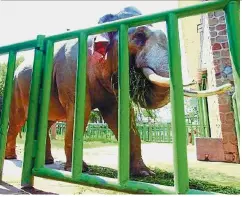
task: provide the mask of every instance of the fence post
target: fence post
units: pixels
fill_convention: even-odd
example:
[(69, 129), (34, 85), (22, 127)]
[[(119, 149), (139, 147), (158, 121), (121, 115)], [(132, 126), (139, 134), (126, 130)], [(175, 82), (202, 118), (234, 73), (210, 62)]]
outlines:
[(85, 32), (81, 32), (81, 33), (78, 40), (79, 51), (78, 49), (78, 64), (77, 68), (76, 85), (75, 103), (74, 130), (73, 146), (72, 167), (72, 177), (75, 178), (81, 174), (82, 172), (83, 149), (83, 136), (85, 129), (84, 125), (85, 123), (85, 110), (86, 96), (86, 92), (87, 60), (87, 36)]
[(227, 4), (227, 5), (224, 10), (226, 14), (226, 19), (228, 36), (229, 40), (230, 49), (232, 57), (233, 62), (232, 64), (233, 72), (233, 76), (235, 83), (235, 87), (237, 107), (238, 117), (240, 120), (240, 8), (239, 1), (232, 1)]
[(240, 153), (240, 124), (238, 115), (236, 98), (235, 94), (237, 93), (234, 93), (232, 97), (233, 104), (234, 114), (235, 125), (237, 138), (238, 145), (239, 155)]
[(129, 176), (130, 154), (130, 103), (129, 98), (130, 100), (129, 91), (129, 64), (128, 41), (128, 26), (121, 24), (119, 31), (119, 46), (118, 50), (119, 58), (118, 60), (119, 64), (118, 71), (119, 77), (118, 86), (119, 84), (118, 93), (118, 133), (119, 151), (118, 174), (118, 179), (120, 184), (122, 184), (129, 180)]
[[(204, 130), (205, 137), (211, 137), (210, 132), (211, 134), (210, 129), (209, 122), (208, 109), (207, 102), (207, 98), (205, 97), (206, 98), (202, 98), (202, 107), (204, 118), (204, 122), (203, 126), (204, 126), (203, 130)], [(207, 78), (207, 74), (202, 74), (202, 85), (201, 90), (206, 90), (206, 84)]]
[(4, 94), (3, 101), (3, 105), (1, 117), (0, 128), (0, 182), (2, 179), (3, 168), (4, 162), (5, 154), (7, 138), (8, 126), (10, 110), (12, 94), (13, 89), (14, 75), (16, 59), (16, 52), (12, 51), (9, 54), (7, 68), (7, 72), (5, 82)]
[[(199, 111), (198, 109), (199, 113), (199, 119), (200, 129), (203, 137), (204, 137), (206, 136), (204, 122), (203, 106), (203, 98), (198, 98)], [(199, 84), (199, 89), (201, 89), (200, 86)]]
[(32, 173), (32, 170), (34, 162), (35, 154), (34, 156), (36, 149), (35, 142), (37, 127), (36, 128), (37, 122), (37, 116), (39, 105), (39, 96), (41, 79), (42, 69), (42, 64), (44, 45), (44, 41), (45, 37), (42, 35), (38, 35), (37, 38), (37, 46), (35, 49), (35, 53), (33, 69), (31, 83), (28, 113), (27, 130), (25, 142), (24, 155), (21, 184), (24, 188), (25, 187), (33, 186), (33, 181), (34, 181)]
[(183, 194), (187, 192), (189, 188), (188, 169), (187, 156), (186, 133), (185, 122), (184, 103), (182, 75), (181, 62), (181, 56), (179, 40), (178, 18), (175, 14), (171, 13), (168, 17), (167, 22), (168, 35), (169, 51), (169, 64), (171, 83), (171, 88), (170, 86), (171, 94), (172, 118), (173, 145), (174, 172), (174, 183), (177, 194)]
[(50, 99), (51, 85), (52, 78), (53, 62), (54, 44), (50, 41), (47, 41), (46, 48), (45, 64), (44, 65), (43, 72), (42, 85), (43, 85), (42, 89), (44, 90), (42, 93), (40, 101), (40, 112), (38, 121), (37, 126), (37, 147), (37, 153), (34, 167), (37, 168), (43, 167), (45, 163), (46, 143), (47, 132), (48, 126), (49, 103)]

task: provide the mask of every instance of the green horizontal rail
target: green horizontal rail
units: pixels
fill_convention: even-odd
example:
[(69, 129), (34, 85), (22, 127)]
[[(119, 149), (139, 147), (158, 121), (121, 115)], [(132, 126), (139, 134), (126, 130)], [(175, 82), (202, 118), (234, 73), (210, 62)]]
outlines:
[(6, 46), (0, 47), (0, 56), (1, 54), (5, 54), (7, 53), (11, 50), (16, 52), (19, 51), (34, 49), (38, 44), (37, 45), (37, 40), (29, 40), (31, 41), (27, 41), (23, 42), (10, 45)]
[[(122, 184), (122, 185), (118, 183), (117, 179), (109, 178), (101, 176), (90, 175), (85, 173), (73, 179), (71, 173), (69, 172), (52, 169), (46, 168), (40, 168), (38, 169), (33, 169), (33, 175), (39, 177), (62, 181), (72, 183), (80, 184), (88, 186), (93, 186), (97, 188), (112, 189), (110, 190), (121, 191), (130, 193), (155, 194), (176, 194), (174, 187), (170, 186), (166, 186), (135, 181), (128, 181), (124, 184)], [(187, 193), (188, 194), (214, 194), (216, 193), (197, 190), (190, 189)]]
[[(227, 5), (230, 0), (217, 0), (219, 1), (208, 2), (204, 2), (197, 5), (176, 9), (166, 11), (152, 14), (139, 16), (130, 18), (108, 23), (103, 24), (88, 28), (72, 31), (47, 37), (45, 38), (54, 42), (77, 38), (81, 32), (85, 32), (88, 35), (100, 34), (100, 33), (118, 30), (121, 24), (128, 26), (126, 27), (131, 27), (149, 24), (159, 22), (165, 21), (169, 14), (173, 14), (180, 18), (201, 14), (222, 9)], [(0, 54), (8, 53), (8, 51), (13, 50), (17, 51), (30, 49), (36, 46), (36, 40), (29, 41), (20, 43), (12, 45), (0, 47)]]
[(179, 18), (181, 18), (195, 15), (217, 10), (222, 9), (226, 6), (229, 1), (230, 0), (219, 0), (221, 1), (208, 2), (200, 3), (202, 4), (187, 7), (178, 9), (170, 10), (153, 14), (139, 16), (108, 23), (103, 24), (92, 27), (74, 31), (66, 33), (56, 35), (48, 37), (46, 38), (56, 42), (63, 40), (77, 38), (78, 34), (79, 36), (80, 31), (85, 31), (87, 35), (91, 35), (98, 34), (106, 32), (114, 31), (118, 30), (121, 24), (126, 26), (129, 27), (139, 26), (164, 21), (167, 19), (168, 15), (172, 13), (178, 17)]

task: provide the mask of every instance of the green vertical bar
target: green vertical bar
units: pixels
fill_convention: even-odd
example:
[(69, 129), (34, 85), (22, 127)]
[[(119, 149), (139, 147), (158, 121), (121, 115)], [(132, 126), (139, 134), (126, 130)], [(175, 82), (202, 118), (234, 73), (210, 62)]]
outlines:
[(188, 138), (189, 134), (189, 129), (186, 125), (186, 133), (187, 137), (186, 142), (187, 140), (187, 146), (189, 143), (189, 136)]
[(227, 27), (230, 49), (232, 57), (233, 63), (232, 65), (233, 69), (233, 76), (235, 83), (235, 87), (236, 97), (238, 117), (240, 118), (240, 8), (239, 1), (232, 1), (228, 3), (228, 4), (225, 8)]
[(235, 125), (237, 138), (238, 144), (238, 148), (240, 154), (240, 121), (238, 115), (236, 97), (235, 93), (236, 94), (235, 92), (232, 97), (233, 103), (234, 113)]
[(46, 50), (45, 64), (43, 70), (43, 85), (42, 90), (43, 88), (42, 94), (40, 100), (41, 100), (40, 107), (40, 112), (38, 126), (37, 154), (36, 158), (35, 167), (36, 168), (44, 167), (45, 161), (46, 143), (47, 131), (48, 127), (48, 123), (49, 103), (50, 99), (51, 83), (52, 79), (53, 61), (53, 56), (54, 46), (52, 42), (51, 41), (47, 41)]
[[(207, 103), (207, 98), (202, 98), (202, 111), (204, 123), (203, 122), (204, 129), (203, 129), (205, 136), (206, 137), (210, 137), (209, 126), (208, 114)], [(207, 79), (206, 75), (204, 76), (202, 76), (202, 87), (201, 85), (202, 90), (206, 90), (206, 79)]]
[(78, 62), (77, 69), (76, 84), (75, 105), (74, 127), (73, 149), (72, 166), (72, 177), (74, 178), (78, 176), (82, 173), (82, 169), (83, 149), (83, 136), (85, 128), (84, 129), (85, 123), (85, 114), (86, 92), (86, 84), (87, 62), (87, 36), (85, 32), (81, 32), (78, 41), (79, 50), (78, 51)]
[[(204, 138), (206, 135), (204, 127), (204, 118), (203, 103), (203, 98), (198, 98), (198, 106), (199, 116), (199, 120), (201, 132)], [(201, 85), (197, 85), (199, 86), (199, 90), (202, 90), (202, 86)]]
[(183, 194), (187, 192), (189, 188), (188, 169), (187, 157), (186, 136), (184, 105), (183, 88), (181, 62), (181, 57), (179, 41), (179, 37), (178, 20), (177, 16), (171, 13), (168, 17), (167, 22), (168, 35), (169, 47), (169, 63), (171, 83), (171, 94), (172, 116), (173, 145), (174, 169), (174, 183), (177, 194)]
[(192, 128), (191, 132), (192, 144), (193, 146), (194, 144), (194, 142), (195, 134)]
[(160, 133), (158, 129), (157, 132), (159, 132), (160, 135), (160, 141), (164, 142), (165, 140), (165, 129), (163, 124), (162, 127), (162, 131), (161, 129)]
[[(204, 129), (206, 137), (211, 137), (211, 135), (209, 121), (208, 109), (207, 98), (203, 98), (203, 102), (202, 106), (203, 104), (204, 124)], [(206, 90), (207, 89), (206, 85), (207, 79), (207, 75), (203, 75), (205, 76), (202, 76), (202, 90)]]
[(37, 117), (39, 101), (39, 93), (41, 80), (42, 62), (43, 55), (44, 41), (44, 36), (41, 35), (37, 36), (37, 46), (35, 50), (35, 53), (33, 69), (31, 83), (28, 113), (27, 130), (25, 142), (24, 155), (21, 184), (23, 186), (33, 186), (33, 180), (32, 169), (34, 162), (34, 158), (33, 154), (35, 150), (34, 142), (36, 134)]
[(171, 134), (170, 130), (171, 130), (170, 124), (166, 125), (168, 126), (167, 129), (168, 142), (170, 143), (171, 141)]
[(120, 184), (122, 184), (129, 180), (129, 173), (130, 151), (130, 108), (129, 104), (130, 99), (129, 94), (129, 64), (128, 41), (128, 27), (125, 25), (120, 25), (119, 34), (119, 60), (118, 58), (119, 64), (118, 70), (119, 78), (118, 101), (118, 107), (119, 105), (118, 114), (118, 128), (119, 150), (119, 156), (118, 175), (118, 179)]
[(205, 122), (204, 127), (205, 137), (211, 137), (210, 134), (209, 127), (210, 129), (209, 124), (208, 114), (207, 103), (207, 98), (203, 98), (203, 103), (204, 117), (204, 124)]
[(0, 128), (0, 182), (2, 179), (2, 175), (4, 162), (6, 145), (7, 139), (7, 135), (9, 118), (11, 102), (12, 92), (14, 80), (14, 75), (16, 59), (16, 52), (12, 51), (10, 51), (9, 54), (7, 68), (7, 72), (5, 82), (4, 94), (3, 101), (3, 105), (1, 117)]

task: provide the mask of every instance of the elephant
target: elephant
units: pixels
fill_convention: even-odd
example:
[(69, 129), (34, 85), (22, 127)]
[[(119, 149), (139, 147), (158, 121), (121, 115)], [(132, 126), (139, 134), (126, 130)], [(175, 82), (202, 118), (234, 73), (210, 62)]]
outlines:
[[(167, 39), (165, 34), (162, 30), (154, 28), (151, 24), (129, 28), (128, 33), (129, 64), (130, 74), (130, 96), (131, 100), (142, 108), (151, 109), (161, 108), (170, 102), (169, 64)], [(103, 118), (118, 140), (118, 104), (117, 100), (118, 94), (118, 32), (109, 32), (88, 37), (87, 77), (86, 86), (85, 120), (85, 127), (87, 126), (88, 120), (91, 110), (98, 108)], [(66, 42), (54, 55), (53, 71), (52, 77), (50, 103), (48, 119), (48, 130), (56, 121), (66, 121), (65, 143), (64, 148), (66, 157), (65, 170), (71, 170), (72, 153), (73, 128), (75, 101), (75, 84), (77, 63), (78, 45), (77, 40), (72, 40)], [(33, 65), (23, 62), (16, 70), (14, 76), (14, 87), (11, 105), (10, 116), (5, 159), (16, 159), (16, 138), (22, 127), (27, 119), (27, 115), (29, 100), (29, 92)], [(148, 176), (154, 174), (145, 164), (142, 158), (141, 149), (141, 141), (134, 120), (134, 110), (131, 106), (130, 111), (130, 171), (131, 175), (142, 176)], [(100, 24), (117, 20), (141, 15), (140, 11), (134, 7), (126, 7), (117, 14), (107, 14), (100, 18), (98, 22)], [(51, 152), (51, 146), (49, 133), (46, 140), (46, 163), (52, 163), (54, 162)], [(88, 171), (87, 165), (83, 160), (83, 171)], [(183, 94), (197, 94), (186, 89)]]

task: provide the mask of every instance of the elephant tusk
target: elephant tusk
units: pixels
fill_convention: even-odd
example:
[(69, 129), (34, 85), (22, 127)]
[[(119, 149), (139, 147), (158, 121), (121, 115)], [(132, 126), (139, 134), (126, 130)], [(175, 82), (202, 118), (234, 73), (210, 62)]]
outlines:
[(194, 79), (193, 81), (183, 85), (183, 87), (187, 87), (190, 86), (198, 84), (197, 83)]
[[(170, 87), (170, 78), (162, 77), (154, 73), (154, 71), (153, 71), (149, 68), (142, 68), (143, 73), (149, 81), (161, 87)], [(191, 86), (197, 84), (194, 80), (193, 81), (183, 85), (185, 87)]]
[[(232, 88), (232, 85), (228, 83), (229, 84), (225, 84), (219, 87), (217, 87), (206, 90), (199, 91), (193, 90), (184, 89), (184, 96), (191, 97), (206, 97), (221, 94), (226, 92)], [(163, 87), (170, 87), (170, 78), (168, 78), (162, 77), (154, 73), (151, 69), (147, 68), (142, 68), (143, 73), (148, 80), (152, 83), (158, 86)], [(188, 86), (196, 84), (196, 82), (194, 82), (190, 83), (183, 86)]]
[(216, 95), (218, 95), (226, 92), (232, 88), (232, 85), (229, 83), (222, 85), (218, 87), (213, 88), (206, 90), (200, 91), (190, 90), (184, 89), (184, 95), (188, 97), (206, 97)]
[(152, 83), (158, 86), (163, 87), (170, 87), (170, 78), (168, 78), (162, 77), (156, 74), (149, 68), (142, 68), (143, 73), (148, 80)]

